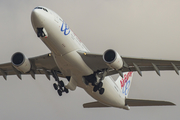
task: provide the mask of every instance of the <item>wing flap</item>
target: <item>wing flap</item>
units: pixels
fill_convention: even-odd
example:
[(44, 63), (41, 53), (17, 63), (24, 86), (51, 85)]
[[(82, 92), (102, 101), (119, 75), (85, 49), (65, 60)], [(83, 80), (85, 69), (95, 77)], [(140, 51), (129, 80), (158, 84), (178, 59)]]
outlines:
[(176, 105), (174, 103), (166, 101), (162, 101), (150, 100), (134, 99), (126, 99), (125, 102), (127, 105), (132, 106), (164, 106), (171, 105), (169, 106), (174, 105)]

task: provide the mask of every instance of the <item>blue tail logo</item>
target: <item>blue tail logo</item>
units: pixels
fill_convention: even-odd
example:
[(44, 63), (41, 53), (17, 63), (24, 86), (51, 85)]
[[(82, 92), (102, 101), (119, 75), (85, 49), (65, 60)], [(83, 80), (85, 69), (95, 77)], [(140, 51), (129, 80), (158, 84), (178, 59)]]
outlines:
[(122, 93), (125, 95), (128, 95), (130, 87), (130, 82), (132, 81), (128, 80), (122, 89)]

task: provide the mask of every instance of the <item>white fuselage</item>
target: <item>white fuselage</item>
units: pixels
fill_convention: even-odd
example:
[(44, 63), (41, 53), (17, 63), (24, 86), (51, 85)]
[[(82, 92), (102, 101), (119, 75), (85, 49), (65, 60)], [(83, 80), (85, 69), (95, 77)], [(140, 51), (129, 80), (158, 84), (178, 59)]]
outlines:
[(103, 81), (103, 86), (105, 89), (105, 91), (103, 95), (101, 95), (97, 92), (93, 92), (93, 87), (90, 85), (85, 85), (85, 84), (82, 79), (82, 76), (86, 76), (92, 74), (93, 74), (93, 72), (86, 64), (81, 57), (77, 52), (78, 50), (89, 52), (89, 51), (85, 46), (69, 28), (62, 18), (56, 14), (56, 13), (51, 10), (44, 7), (36, 7), (32, 12), (31, 19), (33, 27), (36, 33), (37, 33), (37, 28), (43, 28), (44, 32), (47, 35), (44, 37), (40, 37), (41, 39), (45, 44), (51, 51), (53, 55), (55, 61), (58, 67), (64, 76), (70, 76), (73, 78), (75, 85), (76, 85), (82, 88), (90, 95), (95, 99), (102, 103), (106, 105), (115, 107), (124, 108), (125, 106), (125, 99), (121, 91), (115, 83), (110, 77), (106, 77)]

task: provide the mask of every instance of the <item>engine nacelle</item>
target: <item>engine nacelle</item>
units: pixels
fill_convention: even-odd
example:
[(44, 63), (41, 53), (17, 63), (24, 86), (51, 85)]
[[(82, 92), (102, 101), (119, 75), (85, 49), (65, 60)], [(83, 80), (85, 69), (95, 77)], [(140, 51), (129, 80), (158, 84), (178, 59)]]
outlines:
[(14, 54), (13, 53), (11, 60), (13, 66), (19, 71), (23, 73), (25, 73), (29, 72), (31, 68), (31, 64), (28, 58), (25, 57), (22, 53), (18, 52)]
[(106, 50), (103, 55), (103, 59), (107, 65), (108, 65), (112, 68), (118, 70), (122, 68), (123, 68), (123, 61), (119, 54), (115, 51), (111, 49), (107, 50)]

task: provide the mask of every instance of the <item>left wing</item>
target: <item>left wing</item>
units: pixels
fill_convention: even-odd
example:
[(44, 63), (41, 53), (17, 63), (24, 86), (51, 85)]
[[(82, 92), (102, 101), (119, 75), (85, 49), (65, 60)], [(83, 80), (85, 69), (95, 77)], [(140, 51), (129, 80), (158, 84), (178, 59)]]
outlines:
[[(153, 59), (138, 58), (126, 57), (121, 56), (122, 59), (124, 64), (123, 68), (121, 70), (122, 72), (135, 71), (137, 71), (142, 77), (142, 72), (140, 71), (156, 71), (157, 74), (160, 75), (160, 71), (163, 70), (174, 70), (179, 76), (180, 62), (180, 61), (172, 60)], [(97, 54), (79, 51), (78, 52), (82, 58), (85, 62), (92, 70), (96, 72), (101, 71), (105, 69), (108, 69), (108, 73), (107, 76), (110, 75), (112, 75), (118, 73), (118, 71), (113, 69), (106, 64), (103, 59), (103, 55), (101, 54)]]
[(48, 79), (50, 79), (50, 77), (51, 73), (52, 75), (51, 70), (59, 71), (57, 73), (57, 75), (63, 77), (56, 64), (50, 52), (49, 54), (47, 54), (31, 58), (29, 58), (29, 60), (31, 64), (31, 69), (30, 71), (26, 73), (22, 73), (14, 68), (11, 62), (3, 64), (0, 64), (0, 75), (1, 75), (5, 78), (3, 79), (7, 79), (7, 75), (17, 75), (21, 80), (21, 75), (23, 74), (27, 74), (31, 75), (35, 80), (35, 74), (45, 74)]

